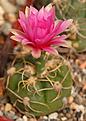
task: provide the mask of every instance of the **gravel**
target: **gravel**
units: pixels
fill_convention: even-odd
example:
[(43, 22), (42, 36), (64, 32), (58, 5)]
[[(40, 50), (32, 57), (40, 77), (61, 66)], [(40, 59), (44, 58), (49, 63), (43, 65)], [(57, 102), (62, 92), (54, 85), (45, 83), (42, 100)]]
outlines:
[[(86, 51), (85, 53), (79, 53), (84, 57), (82, 58), (78, 56), (74, 55), (74, 54), (71, 50), (71, 53), (69, 53), (70, 58), (68, 60), (71, 65), (71, 70), (73, 78), (73, 84), (72, 88), (71, 95), (68, 100), (68, 102), (65, 108), (60, 111), (57, 111), (52, 113), (48, 115), (36, 117), (36, 119), (32, 118), (28, 118), (27, 116), (23, 115), (13, 106), (8, 98), (9, 97), (5, 97), (3, 91), (4, 93), (4, 91), (3, 87), (2, 89), (0, 84), (0, 88), (0, 116), (4, 116), (9, 119), (11, 119), (15, 121), (48, 121), (85, 121), (86, 119), (86, 68), (81, 67), (81, 66), (86, 60), (86, 58), (83, 56), (86, 55)], [(22, 3), (22, 0), (16, 0), (16, 1), (18, 5), (16, 5), (15, 0), (8, 0), (7, 2), (11, 1), (11, 4), (13, 4), (13, 8), (15, 9), (11, 9), (8, 7), (9, 5), (9, 3), (7, 7), (6, 8), (6, 10), (11, 11), (8, 14), (8, 15), (7, 19), (5, 15), (5, 17), (0, 24), (1, 27), (5, 26), (5, 30), (1, 31), (0, 39), (1, 37), (2, 39), (0, 41), (0, 53), (2, 48), (2, 47), (5, 42), (4, 39), (9, 33), (8, 34), (8, 29), (10, 29), (15, 21), (16, 21), (18, 15), (17, 14), (18, 10), (20, 9), (20, 10), (24, 7), (23, 5), (26, 0), (24, 0)], [(3, 4), (6, 0), (1, 0), (2, 2), (2, 3), (0, 6), (0, 10), (1, 14), (0, 17), (2, 20), (2, 16), (5, 14), (7, 15), (6, 11), (4, 10), (4, 5), (6, 6), (6, 4), (7, 3)], [(67, 58), (66, 54), (64, 54), (64, 57)], [(5, 21), (8, 19), (9, 16), (9, 21)], [(13, 50), (14, 52), (18, 50)], [(13, 12), (12, 14), (10, 13)], [(16, 11), (17, 9), (17, 13)], [(13, 19), (12, 17), (13, 15)], [(7, 24), (5, 23), (7, 22)], [(9, 24), (9, 28), (8, 26)], [(16, 46), (15, 48), (17, 48)]]

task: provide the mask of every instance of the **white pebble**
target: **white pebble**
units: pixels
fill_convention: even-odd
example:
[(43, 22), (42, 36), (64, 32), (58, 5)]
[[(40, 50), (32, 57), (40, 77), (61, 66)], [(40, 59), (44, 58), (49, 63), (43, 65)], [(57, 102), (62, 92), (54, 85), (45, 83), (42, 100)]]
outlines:
[(0, 26), (0, 31), (4, 33), (6, 35), (7, 35), (11, 32), (9, 31), (12, 27), (12, 25), (8, 22), (4, 22), (6, 23), (2, 24), (1, 28)]
[(79, 108), (77, 109), (82, 111), (82, 115), (83, 114), (85, 113), (85, 107), (83, 105), (79, 105), (78, 107)]
[(48, 117), (47, 116), (43, 116), (43, 119), (48, 119)]
[(70, 59), (70, 63), (73, 63), (75, 61), (72, 59)]
[(82, 73), (85, 74), (86, 74), (86, 69), (82, 69)]
[(81, 115), (80, 120), (81, 121), (85, 120), (83, 119), (83, 115)]
[(49, 119), (57, 119), (58, 115), (58, 114), (59, 113), (55, 112), (49, 115)]
[(79, 78), (79, 82), (82, 82), (82, 80), (80, 76)]
[(67, 118), (66, 117), (62, 117), (61, 120), (63, 121), (67, 121)]
[(25, 116), (23, 116), (23, 121), (28, 121), (27, 117)]

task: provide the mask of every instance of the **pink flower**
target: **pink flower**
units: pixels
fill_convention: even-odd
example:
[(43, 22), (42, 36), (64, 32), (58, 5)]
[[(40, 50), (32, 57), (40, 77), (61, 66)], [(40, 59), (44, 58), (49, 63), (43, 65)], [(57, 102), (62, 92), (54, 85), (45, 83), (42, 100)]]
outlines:
[(31, 8), (26, 7), (25, 14), (21, 11), (20, 10), (19, 15), (20, 19), (17, 21), (19, 21), (22, 28), (24, 32), (22, 32), (18, 30), (12, 29), (11, 31), (14, 35), (10, 37), (14, 40), (20, 42), (25, 46), (32, 50), (31, 54), (32, 52), (33, 57), (38, 58), (40, 57), (42, 49), (43, 50), (49, 52), (56, 55), (57, 51), (53, 46), (54, 45), (58, 46), (71, 47), (70, 43), (65, 40), (63, 40), (67, 38), (68, 37), (64, 34), (60, 36), (56, 36), (61, 33), (69, 27), (72, 22), (72, 19), (67, 20), (65, 21), (61, 21), (56, 25), (54, 21), (55, 17), (55, 7), (52, 7), (50, 4), (44, 8), (44, 5), (38, 12), (38, 10), (31, 6), (29, 7)]

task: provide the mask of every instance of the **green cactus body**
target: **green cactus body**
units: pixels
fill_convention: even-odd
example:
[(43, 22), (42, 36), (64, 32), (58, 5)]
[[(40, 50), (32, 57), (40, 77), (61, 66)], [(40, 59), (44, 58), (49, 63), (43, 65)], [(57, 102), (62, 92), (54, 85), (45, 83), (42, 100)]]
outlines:
[[(79, 51), (84, 50), (86, 50), (86, 0), (53, 0), (54, 4), (56, 4), (56, 14), (57, 18), (65, 20), (70, 19), (72, 18), (73, 20), (73, 22), (69, 28), (68, 32), (66, 33), (69, 35), (70, 35), (68, 40), (70, 40), (72, 44), (72, 45), (75, 49)], [(54, 2), (55, 1), (57, 2)]]
[[(18, 109), (20, 111), (26, 115), (30, 115), (35, 116), (45, 115), (55, 111), (58, 109), (61, 109), (65, 104), (65, 99), (67, 99), (70, 95), (71, 91), (72, 81), (71, 75), (69, 69), (66, 65), (63, 64), (62, 60), (60, 60), (55, 57), (41, 56), (40, 59), (33, 59), (32, 55), (28, 56), (19, 63), (14, 65), (14, 67), (13, 67), (7, 71), (8, 74), (6, 87), (7, 91), (8, 94), (13, 103)], [(11, 70), (13, 69), (14, 71)]]

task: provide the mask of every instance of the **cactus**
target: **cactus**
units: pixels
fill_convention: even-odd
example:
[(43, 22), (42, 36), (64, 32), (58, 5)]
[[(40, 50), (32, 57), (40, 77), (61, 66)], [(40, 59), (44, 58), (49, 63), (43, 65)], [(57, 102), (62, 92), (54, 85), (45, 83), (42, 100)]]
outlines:
[(73, 19), (73, 22), (67, 31), (66, 30), (68, 37), (69, 35), (69, 39), (67, 40), (71, 41), (71, 43), (75, 49), (79, 51), (86, 50), (86, 0), (53, 0), (53, 3), (51, 3), (56, 5), (56, 14), (57, 18), (65, 20), (71, 18)]
[[(26, 7), (25, 11), (25, 15), (21, 10), (19, 13), (20, 18), (19, 21), (22, 27), (24, 32), (12, 29), (11, 32), (15, 35), (11, 36), (11, 38), (17, 41), (22, 43), (23, 47), (27, 48), (29, 51), (28, 55), (24, 57), (22, 56), (22, 60), (14, 65), (15, 60), (13, 61), (12, 66), (11, 68), (7, 70), (7, 75), (8, 73), (6, 86), (7, 92), (10, 98), (14, 105), (15, 106), (17, 107), (19, 111), (26, 115), (31, 116), (36, 116), (45, 115), (55, 111), (58, 109), (62, 109), (66, 104), (67, 103), (67, 99), (70, 95), (71, 93), (72, 79), (71, 77), (69, 64), (67, 64), (63, 57), (61, 57), (58, 53), (58, 52), (54, 46), (62, 46), (71, 48), (71, 44), (65, 40), (68, 37), (64, 34), (60, 36), (57, 35), (61, 33), (65, 30), (71, 25), (72, 21), (72, 19), (71, 19), (64, 21), (60, 21), (59, 23), (55, 23), (54, 21), (55, 15), (55, 5), (53, 8), (51, 4), (50, 4), (44, 8), (44, 5), (38, 12), (38, 10), (31, 6), (30, 7), (30, 8)], [(53, 56), (50, 55), (53, 54)]]
[(55, 111), (58, 109), (62, 109), (65, 106), (66, 102), (65, 102), (70, 95), (71, 92), (72, 80), (69, 67), (60, 59), (54, 56), (53, 57), (48, 54), (43, 55), (43, 53), (40, 58), (36, 59), (29, 55), (24, 58), (18, 63), (13, 66), (9, 69), (8, 68), (7, 74), (8, 74), (6, 86), (7, 92), (10, 98), (14, 105), (15, 106), (17, 107), (20, 112), (28, 116), (36, 116), (45, 115)]

